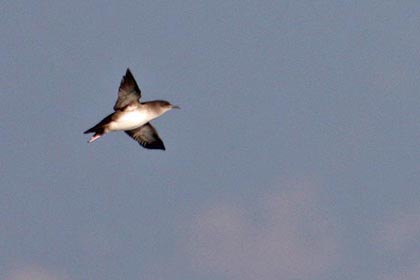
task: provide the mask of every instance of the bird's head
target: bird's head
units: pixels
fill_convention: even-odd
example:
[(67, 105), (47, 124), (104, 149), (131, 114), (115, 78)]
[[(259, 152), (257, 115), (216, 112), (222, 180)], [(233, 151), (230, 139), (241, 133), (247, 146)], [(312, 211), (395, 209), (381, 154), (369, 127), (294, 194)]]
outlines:
[(176, 105), (174, 105), (167, 101), (160, 100), (158, 101), (157, 101), (159, 105), (163, 110), (168, 111), (172, 109), (180, 109), (180, 107)]

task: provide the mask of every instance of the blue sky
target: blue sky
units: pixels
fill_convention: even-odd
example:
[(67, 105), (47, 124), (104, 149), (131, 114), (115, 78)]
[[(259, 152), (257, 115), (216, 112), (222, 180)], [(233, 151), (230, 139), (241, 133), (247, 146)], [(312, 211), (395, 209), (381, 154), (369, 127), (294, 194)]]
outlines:
[[(57, 3), (22, 1), (2, 2), (0, 26), (2, 40), (0, 60), (2, 88), (0, 186), (0, 279), (13, 280), (151, 279), (245, 279), (331, 279), (415, 280), (420, 273), (420, 157), (419, 153), (420, 111), (420, 5), (415, 1), (79, 1)], [(165, 142), (166, 152), (145, 150), (123, 133), (110, 133), (94, 143), (87, 144), (88, 136), (81, 133), (112, 111), (119, 83), (127, 67), (131, 69), (142, 91), (142, 100), (164, 99), (182, 107), (152, 122)]]

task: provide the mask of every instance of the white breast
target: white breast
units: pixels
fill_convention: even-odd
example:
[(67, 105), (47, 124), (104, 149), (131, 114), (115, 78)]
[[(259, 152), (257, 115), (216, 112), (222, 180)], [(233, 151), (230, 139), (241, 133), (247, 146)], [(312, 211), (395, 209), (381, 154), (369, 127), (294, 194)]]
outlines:
[(116, 120), (110, 123), (109, 128), (111, 130), (129, 130), (137, 128), (143, 125), (152, 119), (147, 112), (131, 111), (123, 113), (117, 120)]

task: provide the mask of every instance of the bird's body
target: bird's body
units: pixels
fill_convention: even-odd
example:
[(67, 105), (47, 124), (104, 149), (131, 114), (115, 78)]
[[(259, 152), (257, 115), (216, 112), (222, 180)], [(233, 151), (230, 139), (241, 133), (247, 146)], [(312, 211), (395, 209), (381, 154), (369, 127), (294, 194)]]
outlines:
[(119, 111), (118, 113), (114, 113), (116, 116), (113, 121), (109, 125), (109, 130), (114, 131), (124, 130), (129, 130), (137, 128), (158, 117), (157, 112), (152, 111), (147, 109), (147, 106), (137, 106), (127, 106), (124, 111)]
[(117, 100), (114, 106), (115, 112), (109, 115), (96, 125), (83, 133), (95, 133), (89, 141), (90, 143), (96, 140), (106, 133), (113, 131), (124, 131), (141, 145), (146, 148), (151, 149), (160, 149), (165, 150), (163, 142), (152, 125), (148, 122), (162, 115), (173, 108), (180, 108), (169, 103), (169, 102), (161, 100), (152, 101), (141, 103), (139, 101), (141, 94), (140, 90), (134, 78), (128, 68), (126, 74), (122, 80), (120, 86)]
[(123, 130), (123, 131), (137, 128), (143, 125), (149, 121), (153, 119), (147, 112), (139, 111), (140, 110), (136, 110), (132, 111), (129, 111), (125, 112), (119, 116), (119, 117), (109, 124), (109, 130), (112, 131), (119, 131)]

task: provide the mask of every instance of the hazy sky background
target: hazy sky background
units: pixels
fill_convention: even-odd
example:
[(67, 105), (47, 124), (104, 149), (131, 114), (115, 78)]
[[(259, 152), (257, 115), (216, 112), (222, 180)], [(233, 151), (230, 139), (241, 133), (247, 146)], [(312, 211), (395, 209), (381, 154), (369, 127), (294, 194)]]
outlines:
[[(0, 280), (53, 280), (176, 279), (229, 280), (284, 279), (296, 280), (323, 279), (416, 280), (420, 271), (420, 6), (417, 1), (2, 1), (0, 21), (1, 42), (0, 179)], [(127, 67), (131, 68), (143, 93), (143, 100), (165, 99), (182, 107), (153, 122), (168, 148), (166, 152), (145, 150), (123, 133), (112, 133), (89, 145), (83, 132), (112, 111), (119, 83)]]

